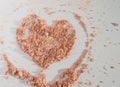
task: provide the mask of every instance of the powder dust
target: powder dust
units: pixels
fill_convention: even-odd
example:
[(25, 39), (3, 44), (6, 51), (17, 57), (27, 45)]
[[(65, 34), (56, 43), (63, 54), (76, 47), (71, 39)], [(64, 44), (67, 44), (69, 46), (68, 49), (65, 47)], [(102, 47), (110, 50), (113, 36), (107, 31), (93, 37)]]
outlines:
[[(46, 21), (40, 19), (38, 15), (33, 14), (25, 18), (22, 23), (20, 27), (18, 28), (16, 33), (18, 45), (24, 52), (31, 56), (32, 60), (37, 64), (44, 69), (46, 69), (52, 64), (56, 62), (62, 61), (62, 60), (67, 58), (71, 51), (74, 46), (75, 41), (76, 37), (76, 32), (73, 26), (67, 21), (66, 20), (56, 21), (54, 26), (53, 27), (49, 26), (47, 26)], [(71, 67), (67, 69), (62, 73), (61, 73), (55, 81), (52, 82), (54, 83), (47, 83), (45, 74), (43, 73), (45, 72), (38, 72), (40, 73), (36, 76), (33, 75), (27, 71), (18, 68), (9, 61), (7, 56), (5, 53), (3, 56), (5, 60), (7, 63), (7, 68), (8, 68), (6, 72), (7, 75), (11, 75), (16, 77), (22, 80), (24, 80), (31, 84), (34, 87), (71, 87), (78, 79), (81, 75), (83, 73), (84, 73), (88, 66), (87, 64), (83, 67), (80, 70), (82, 63), (88, 54), (91, 46), (87, 45), (85, 51), (84, 49), (83, 53), (77, 61)], [(86, 37), (88, 38), (87, 31), (85, 27), (83, 25), (83, 28), (85, 28)], [(82, 19), (77, 18), (80, 20)], [(80, 69), (79, 71), (77, 70)], [(82, 22), (83, 24), (83, 21)], [(27, 34), (29, 35), (26, 35)]]

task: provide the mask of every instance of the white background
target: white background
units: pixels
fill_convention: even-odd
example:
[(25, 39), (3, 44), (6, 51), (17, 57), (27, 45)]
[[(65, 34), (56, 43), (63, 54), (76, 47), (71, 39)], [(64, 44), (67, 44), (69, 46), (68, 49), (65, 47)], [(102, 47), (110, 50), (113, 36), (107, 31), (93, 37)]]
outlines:
[[(52, 20), (57, 19), (65, 19), (69, 20), (73, 24), (77, 31), (77, 39), (74, 50), (73, 50), (71, 55), (65, 60), (59, 63), (53, 64), (46, 72), (47, 77), (47, 81), (49, 82), (55, 78), (59, 73), (58, 72), (63, 70), (71, 66), (76, 60), (80, 55), (85, 47), (84, 48), (84, 43), (86, 40), (85, 34), (81, 26), (79, 26), (77, 21), (75, 19), (71, 13), (67, 12), (56, 13), (52, 15), (51, 16), (47, 15), (45, 8), (51, 8), (50, 11), (66, 10), (69, 11), (75, 12), (81, 15), (87, 23), (89, 31), (89, 33), (93, 31), (94, 30), (90, 27), (96, 27), (96, 31), (97, 35), (94, 42), (92, 52), (92, 57), (94, 58), (94, 62), (86, 62), (90, 64), (86, 72), (81, 76), (79, 80), (80, 82), (82, 81), (81, 87), (97, 87), (97, 85), (100, 85), (100, 87), (120, 87), (120, 35), (120, 0), (0, 0), (0, 40), (4, 40), (4, 45), (0, 44), (0, 87), (29, 87), (31, 86), (15, 78), (11, 77), (7, 80), (3, 77), (4, 73), (6, 69), (6, 64), (3, 59), (2, 56), (3, 53), (6, 53), (13, 64), (15, 64), (17, 67), (25, 69), (32, 73), (36, 75), (40, 70), (38, 66), (34, 63), (31, 60), (28, 55), (24, 53), (17, 47), (15, 32), (22, 18), (30, 14), (34, 13), (38, 14), (41, 18), (47, 20), (48, 24), (50, 25)], [(111, 24), (112, 23), (118, 23), (119, 25), (116, 27)], [(77, 82), (73, 87), (79, 87)], [(93, 83), (90, 85), (85, 85), (89, 83), (89, 82)], [(114, 69), (111, 69), (110, 66), (114, 66)], [(102, 81), (102, 83), (99, 82)], [(65, 5), (67, 6), (62, 6)], [(87, 72), (89, 71), (90, 73)]]

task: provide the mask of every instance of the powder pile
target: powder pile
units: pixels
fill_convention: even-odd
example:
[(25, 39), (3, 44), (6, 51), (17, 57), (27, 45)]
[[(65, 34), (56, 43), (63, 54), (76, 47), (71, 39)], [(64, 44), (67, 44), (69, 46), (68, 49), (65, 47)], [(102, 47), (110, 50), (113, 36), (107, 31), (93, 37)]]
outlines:
[(25, 18), (22, 23), (20, 27), (18, 28), (16, 33), (17, 37), (17, 41), (20, 48), (26, 53), (31, 56), (33, 61), (39, 65), (41, 67), (45, 69), (49, 67), (49, 66), (55, 62), (57, 62), (67, 58), (67, 57), (70, 53), (74, 45), (76, 37), (76, 32), (73, 26), (66, 20), (56, 21), (54, 26), (48, 26), (46, 22), (45, 21), (40, 19), (37, 15), (33, 14)]

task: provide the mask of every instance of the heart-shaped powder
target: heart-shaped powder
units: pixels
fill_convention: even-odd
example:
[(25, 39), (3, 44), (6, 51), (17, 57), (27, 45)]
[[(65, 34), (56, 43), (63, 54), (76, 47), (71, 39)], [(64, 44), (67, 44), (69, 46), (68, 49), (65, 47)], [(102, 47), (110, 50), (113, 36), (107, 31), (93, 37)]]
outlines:
[(62, 60), (67, 58), (67, 57), (70, 53), (74, 45), (76, 37), (76, 32), (73, 26), (66, 20), (55, 21), (55, 22), (54, 26), (48, 26), (46, 22), (45, 21), (40, 19), (40, 17), (34, 14), (32, 14), (24, 19), (21, 25), (17, 30), (16, 32), (17, 36), (17, 41), (20, 48), (26, 53), (30, 56), (31, 56), (33, 61), (43, 68), (45, 69), (49, 67), (50, 65), (54, 63)]

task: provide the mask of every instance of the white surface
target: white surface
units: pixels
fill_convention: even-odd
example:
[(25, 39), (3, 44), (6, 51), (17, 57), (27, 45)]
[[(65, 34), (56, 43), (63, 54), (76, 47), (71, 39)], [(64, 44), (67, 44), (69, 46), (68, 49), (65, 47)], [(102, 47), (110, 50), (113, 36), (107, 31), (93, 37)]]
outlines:
[[(120, 25), (118, 27), (114, 27), (111, 23), (117, 22), (116, 23), (120, 24), (120, 4), (120, 0), (93, 0), (93, 2), (92, 3), (87, 5), (85, 10), (83, 6), (86, 2), (91, 0), (84, 0), (84, 2), (81, 0), (35, 0), (4, 0), (0, 0), (0, 39), (3, 39), (4, 43), (4, 45), (0, 45), (0, 87), (30, 87), (30, 86), (24, 83), (19, 80), (12, 77), (7, 80), (2, 76), (4, 74), (6, 66), (4, 61), (2, 57), (3, 52), (4, 53), (8, 54), (9, 58), (17, 67), (21, 68), (26, 69), (32, 73), (35, 74), (39, 71), (39, 67), (33, 62), (31, 60), (28, 55), (23, 53), (17, 46), (16, 40), (15, 37), (15, 33), (16, 29), (20, 22), (22, 18), (30, 14), (35, 13), (39, 15), (42, 19), (48, 20), (49, 25), (53, 19), (66, 19), (70, 21), (74, 26), (78, 32), (77, 33), (77, 39), (75, 47), (68, 59), (65, 60), (59, 63), (54, 64), (46, 71), (47, 79), (49, 82), (54, 78), (55, 78), (59, 71), (66, 68), (71, 66), (81, 54), (84, 48), (84, 43), (86, 40), (85, 34), (81, 26), (79, 26), (77, 21), (76, 20), (70, 12), (63, 12), (55, 14), (50, 16), (45, 13), (45, 9), (42, 9), (48, 7), (52, 11), (65, 10), (78, 13), (82, 16), (89, 26), (89, 33), (93, 31), (91, 27), (96, 27), (97, 29), (97, 35), (95, 41), (93, 45), (93, 50), (92, 54), (95, 60), (94, 62), (90, 63), (87, 71), (80, 77), (80, 81), (82, 80), (83, 84), (81, 84), (81, 87), (97, 87), (95, 86), (99, 85), (102, 87), (120, 87), (120, 34)], [(88, 83), (90, 80), (93, 84), (89, 86), (84, 84), (84, 83)], [(66, 4), (69, 6), (60, 6), (60, 4)], [(79, 87), (77, 83), (72, 87)], [(115, 68), (116, 69), (111, 69), (110, 66), (114, 66)], [(103, 81), (103, 83), (99, 83), (99, 81)], [(93, 17), (93, 20), (88, 18)], [(92, 73), (87, 73), (88, 70)], [(107, 70), (103, 69), (104, 66)], [(108, 45), (105, 48), (104, 45)], [(113, 80), (115, 81), (113, 84)], [(82, 2), (83, 5), (81, 5)], [(115, 30), (118, 29), (118, 31)], [(111, 42), (111, 44), (108, 43)], [(103, 74), (106, 73), (108, 74)]]

